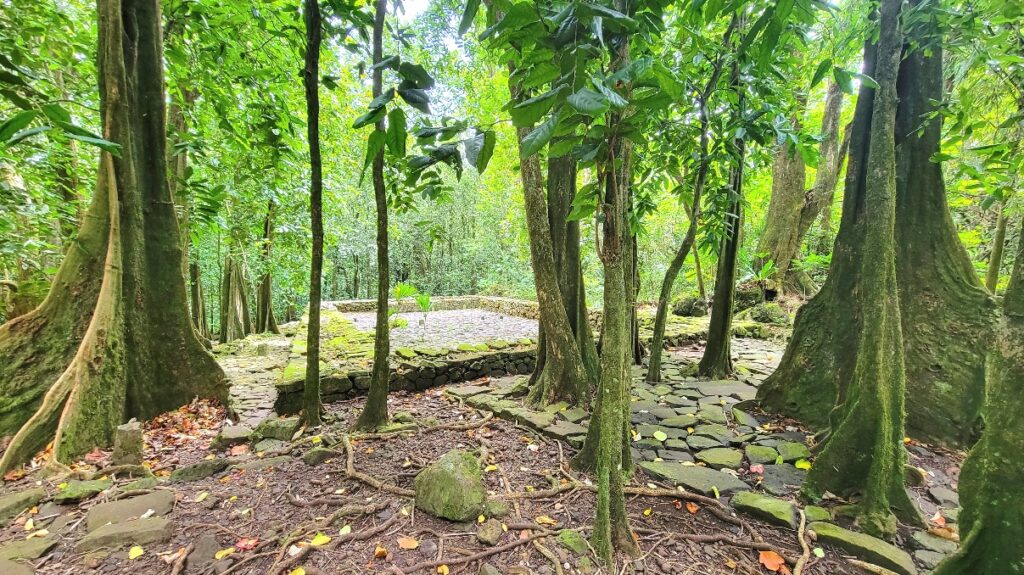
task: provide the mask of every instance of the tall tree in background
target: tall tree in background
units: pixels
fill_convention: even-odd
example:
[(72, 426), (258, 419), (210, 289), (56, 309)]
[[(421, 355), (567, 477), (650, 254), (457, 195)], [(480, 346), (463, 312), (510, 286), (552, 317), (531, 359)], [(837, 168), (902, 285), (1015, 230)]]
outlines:
[(304, 80), (307, 114), (307, 129), (311, 171), (310, 208), (312, 243), (307, 340), (307, 360), (304, 385), (303, 422), (310, 427), (321, 425), (320, 371), (319, 367), (320, 345), (320, 321), (321, 281), (323, 258), (322, 175), (319, 124), (319, 57), (322, 35), (321, 15), (318, 0), (305, 0), (304, 15), (307, 42), (305, 60)]
[[(387, 401), (390, 371), (388, 359), (390, 344), (388, 303), (390, 283), (388, 223), (388, 200), (384, 177), (384, 147), (380, 147), (373, 157), (371, 174), (376, 210), (377, 286), (374, 355), (369, 392), (366, 403), (355, 425), (356, 429), (372, 429), (386, 424), (388, 420)], [(379, 98), (383, 91), (383, 68), (379, 65), (383, 58), (383, 36), (387, 6), (386, 0), (376, 0), (374, 18), (372, 42), (372, 95), (374, 99)], [(374, 127), (374, 134), (383, 134), (385, 130), (385, 115), (381, 114)]]
[(959, 482), (960, 501), (963, 510), (959, 517), (961, 543), (959, 551), (938, 567), (932, 575), (999, 575), (1024, 572), (1024, 524), (1020, 521), (1023, 511), (1018, 489), (1024, 479), (1018, 455), (1024, 451), (1024, 241), (1020, 241), (1012, 275), (1003, 302), (1003, 315), (995, 345), (988, 362), (988, 400), (985, 408), (986, 426), (981, 439), (972, 449), (961, 471)]
[(840, 394), (830, 417), (830, 430), (803, 489), (813, 497), (828, 491), (846, 497), (859, 495), (857, 511), (860, 526), (872, 535), (894, 535), (896, 526), (893, 508), (906, 519), (915, 519), (915, 511), (903, 485), (906, 454), (903, 447), (905, 379), (903, 345), (896, 267), (896, 148), (897, 80), (903, 43), (900, 27), (901, 0), (883, 0), (879, 10), (879, 32), (877, 45), (865, 44), (865, 72), (874, 78), (879, 88), (872, 89), (863, 84), (854, 120), (846, 195), (842, 235), (855, 233), (858, 240), (848, 246), (856, 254), (852, 264), (855, 288), (846, 293), (857, 313), (850, 327), (854, 346), (845, 350), (850, 364), (840, 375)]
[[(942, 98), (942, 52), (931, 24), (917, 23), (908, 32), (914, 45), (900, 66), (896, 140), (900, 152), (896, 170), (896, 255), (907, 386), (907, 430), (912, 436), (950, 446), (967, 446), (974, 435), (983, 398), (984, 356), (994, 318), (994, 305), (988, 297), (960, 243), (947, 206), (941, 166), (930, 159), (939, 152), (941, 125), (938, 119), (924, 121)], [(847, 192), (828, 279), (815, 297), (799, 311), (792, 338), (780, 366), (759, 389), (758, 398), (770, 409), (788, 414), (815, 427), (825, 427), (830, 407), (841, 397), (854, 364), (848, 350), (857, 348), (856, 330), (839, 324), (859, 321), (858, 303), (850, 296), (861, 282), (862, 216), (848, 177), (855, 171), (848, 168)], [(850, 162), (854, 160), (856, 132), (850, 138)]]
[(0, 463), (5, 471), (25, 461), (52, 440), (55, 460), (68, 461), (98, 445), (110, 445), (115, 427), (131, 417), (148, 418), (186, 403), (196, 396), (227, 399), (223, 372), (198, 341), (190, 321), (182, 268), (182, 242), (166, 175), (166, 137), (160, 9), (157, 0), (98, 0), (99, 79), (103, 138), (119, 146), (118, 155), (102, 151), (93, 199), (78, 235), (77, 248), (68, 252), (44, 302), (33, 311), (0, 327), (0, 398), (0, 435), (15, 434)]
[(268, 202), (264, 225), (261, 252), (263, 259), (263, 274), (257, 295), (257, 309), (255, 329), (256, 333), (280, 333), (274, 313), (273, 308), (272, 275), (271, 269), (272, 265), (271, 255), (273, 235), (273, 219), (275, 204), (271, 198)]

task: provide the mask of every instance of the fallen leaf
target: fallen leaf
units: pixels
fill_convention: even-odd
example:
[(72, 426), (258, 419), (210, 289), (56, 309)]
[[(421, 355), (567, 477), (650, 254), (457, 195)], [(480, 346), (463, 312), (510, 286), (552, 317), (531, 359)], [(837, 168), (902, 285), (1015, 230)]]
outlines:
[(824, 550), (820, 547), (816, 547), (813, 549), (813, 553), (816, 557), (820, 558), (824, 558), (825, 554)]
[(318, 532), (312, 539), (310, 542), (310, 545), (315, 546), (321, 546), (326, 544), (331, 541), (331, 537), (322, 533)]
[(259, 540), (255, 538), (244, 537), (240, 539), (236, 542), (235, 547), (240, 551), (248, 551), (253, 549), (257, 547)]
[(195, 499), (193, 500), (197, 503), (199, 503), (203, 501), (209, 496), (208, 492), (204, 491), (196, 495)]
[(558, 524), (558, 522), (550, 517), (545, 515), (543, 515), (536, 518), (535, 520), (537, 524), (542, 525), (554, 526)]
[(687, 511), (691, 514), (695, 514), (698, 512), (699, 508), (697, 504), (693, 502), (687, 502), (686, 507)]
[(727, 559), (725, 562), (725, 566), (730, 569), (736, 569), (737, 565), (735, 561), (731, 559)]
[(764, 466), (761, 464), (754, 464), (756, 465), (751, 465), (749, 469), (751, 473), (759, 474), (759, 475), (764, 473)]
[(952, 528), (943, 526), (944, 527), (933, 527), (928, 529), (928, 532), (934, 535), (947, 540), (959, 542), (960, 538), (958, 534)]
[(930, 519), (931, 522), (941, 527), (946, 525), (946, 519), (942, 516), (941, 511), (937, 511)]
[(297, 567), (289, 572), (288, 575), (305, 575), (306, 573), (305, 569), (304, 568), (300, 566), (301, 567)]
[(449, 569), (447, 565), (441, 565), (437, 567), (437, 573), (440, 575), (449, 575)]
[(129, 549), (128, 555), (128, 559), (132, 560), (136, 559), (140, 557), (145, 553), (144, 549), (140, 546), (134, 546)]
[(233, 547), (228, 547), (230, 548), (223, 549), (215, 553), (215, 559), (220, 560), (235, 553), (236, 549)]
[(237, 456), (244, 455), (249, 453), (249, 444), (241, 444), (233, 446), (229, 449), (229, 455), (233, 456)]
[(798, 469), (805, 470), (809, 470), (813, 467), (810, 461), (806, 459), (799, 459), (793, 465)]
[(419, 547), (419, 541), (413, 538), (407, 537), (399, 537), (397, 540), (398, 546), (402, 549), (407, 550), (411, 550), (415, 549)]
[(4, 474), (3, 479), (6, 481), (16, 481), (21, 478), (25, 476), (26, 472), (25, 467), (14, 469), (9, 471)]
[(653, 434), (653, 438), (659, 442), (663, 442), (668, 439), (667, 438), (667, 434), (665, 432), (659, 431), (655, 431)]
[(677, 510), (681, 510), (683, 506), (682, 502), (678, 500), (673, 500), (673, 505)]
[(25, 531), (32, 531), (34, 528), (34, 522), (32, 518), (27, 518), (24, 523), (23, 527)]
[(486, 517), (482, 514), (478, 516), (477, 521), (480, 524), (484, 523), (486, 521)]
[(650, 508), (645, 508), (642, 512), (643, 515), (646, 516), (650, 516), (653, 514), (653, 510)]
[(485, 468), (485, 472), (490, 472), (497, 471), (498, 467), (497, 466), (492, 464), (493, 465), (487, 465)]
[(26, 540), (31, 538), (42, 537), (49, 535), (49, 531), (46, 529), (40, 529), (33, 532), (26, 536)]
[(351, 533), (352, 531), (351, 525), (345, 525), (340, 529), (339, 534), (340, 535), (346, 535)]
[(774, 572), (784, 572), (780, 570), (785, 569), (785, 561), (777, 552), (769, 550), (763, 550), (759, 552), (759, 563), (763, 565), (767, 570)]
[(384, 547), (378, 544), (374, 551), (374, 558), (378, 559), (382, 559), (387, 558), (388, 554), (389, 554), (388, 550)]
[(158, 553), (158, 557), (167, 565), (172, 565), (182, 558), (188, 553), (189, 549), (185, 547), (181, 547), (175, 552)]

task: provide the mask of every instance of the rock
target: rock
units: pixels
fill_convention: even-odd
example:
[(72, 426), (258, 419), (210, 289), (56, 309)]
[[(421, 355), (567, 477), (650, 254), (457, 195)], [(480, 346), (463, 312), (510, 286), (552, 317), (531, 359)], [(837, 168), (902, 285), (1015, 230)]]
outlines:
[(910, 465), (904, 465), (905, 478), (907, 485), (914, 487), (919, 487), (924, 486), (927, 482), (926, 470)]
[(684, 429), (695, 426), (697, 423), (697, 419), (695, 415), (690, 414), (686, 415), (681, 415), (664, 419), (660, 422), (662, 426)]
[(714, 469), (721, 469), (725, 468), (734, 469), (739, 467), (742, 463), (743, 456), (741, 452), (735, 449), (722, 447), (703, 450), (695, 454), (696, 459), (705, 463), (710, 467)]
[(740, 409), (734, 407), (732, 410), (732, 415), (735, 422), (740, 425), (744, 425), (752, 428), (756, 428), (760, 426), (760, 422), (755, 417)]
[(914, 559), (923, 567), (928, 570), (931, 570), (938, 566), (946, 557), (944, 554), (928, 550), (918, 550), (914, 552)]
[(751, 464), (774, 464), (779, 455), (777, 451), (770, 447), (755, 445), (747, 445), (745, 448), (745, 453), (748, 459)]
[(805, 444), (793, 442), (781, 441), (776, 447), (784, 463), (791, 463), (801, 459), (806, 459), (811, 457), (811, 453)]
[(395, 352), (398, 356), (404, 359), (411, 359), (416, 357), (417, 353), (413, 349), (406, 347), (400, 347), (395, 350)]
[(487, 392), (490, 388), (482, 386), (468, 385), (462, 385), (464, 386), (451, 387), (445, 390), (445, 394), (464, 399), (472, 396)]
[(696, 451), (713, 448), (721, 447), (722, 443), (718, 440), (702, 436), (694, 436), (687, 437), (686, 442), (689, 448)]
[(280, 449), (288, 445), (287, 442), (275, 439), (262, 439), (253, 446), (255, 452), (260, 453), (260, 452), (273, 451)]
[(585, 538), (577, 531), (570, 529), (562, 529), (558, 535), (558, 541), (562, 546), (576, 554), (586, 556), (589, 550), (589, 546)]
[(30, 539), (15, 540), (0, 546), (0, 560), (16, 560), (23, 559), (27, 560), (36, 559), (42, 556), (48, 552), (58, 543), (58, 537), (52, 533), (43, 537), (34, 537)]
[(101, 550), (90, 552), (85, 554), (83, 558), (83, 564), (90, 569), (98, 569), (106, 560), (110, 555), (109, 551)]
[(320, 447), (315, 447), (304, 454), (302, 459), (305, 464), (309, 466), (317, 466), (330, 459), (343, 456), (342, 452), (332, 449)]
[(209, 565), (215, 561), (215, 554), (220, 550), (221, 546), (214, 536), (207, 534), (202, 534), (196, 541), (193, 550), (188, 556), (186, 563), (187, 570), (191, 573), (199, 573)]
[(478, 525), (476, 534), (478, 541), (488, 546), (493, 546), (497, 544), (504, 532), (501, 521), (492, 518), (487, 520), (483, 523)]
[(484, 510), (486, 502), (486, 491), (481, 471), (475, 457), (469, 452), (462, 450), (451, 450), (436, 462), (423, 469), (415, 478), (415, 503), (417, 507), (435, 516), (456, 521), (468, 521), (474, 519)]
[(132, 545), (144, 545), (168, 541), (173, 535), (172, 523), (168, 519), (161, 517), (153, 517), (145, 519), (139, 519), (113, 524), (105, 525), (89, 533), (76, 544), (75, 549), (79, 552), (85, 552), (103, 548), (117, 548)]
[(506, 413), (500, 415), (519, 423), (538, 431), (555, 424), (555, 415), (550, 413), (534, 411), (526, 408), (516, 407), (517, 408), (508, 409)]
[(750, 490), (748, 485), (734, 476), (720, 471), (692, 465), (684, 465), (674, 462), (643, 462), (638, 465), (652, 476), (706, 495), (713, 495), (716, 487), (720, 495), (728, 495), (736, 492)]
[(4, 559), (0, 559), (0, 573), (7, 575), (33, 575), (34, 573), (33, 569), (28, 565)]
[(782, 464), (780, 465), (768, 465), (764, 466), (763, 478), (760, 487), (770, 494), (778, 496), (790, 494), (800, 488), (806, 475), (806, 471), (800, 470), (789, 464)]
[(42, 487), (36, 487), (0, 496), (0, 525), (4, 525), (22, 512), (34, 506), (40, 501), (46, 497), (47, 493)]
[(276, 468), (294, 461), (290, 456), (286, 455), (272, 457), (255, 459), (236, 464), (231, 466), (230, 470), (261, 471)]
[(111, 462), (115, 465), (141, 465), (143, 461), (143, 435), (141, 423), (134, 420), (119, 426), (115, 429), (114, 448)]
[(935, 486), (928, 489), (928, 492), (932, 499), (941, 505), (951, 507), (959, 507), (959, 495), (954, 491), (945, 487), (939, 486)]
[(831, 521), (832, 517), (830, 511), (824, 507), (809, 505), (804, 508), (805, 515), (808, 522)]
[(702, 298), (694, 296), (685, 296), (677, 299), (672, 302), (671, 310), (673, 315), (687, 317), (699, 317), (707, 315), (708, 307), (708, 302)]
[(61, 504), (74, 503), (93, 497), (112, 486), (112, 481), (108, 480), (99, 480), (83, 481), (73, 480), (68, 482), (66, 487), (58, 490), (53, 499), (54, 503)]
[(691, 435), (699, 435), (716, 439), (723, 444), (727, 443), (736, 435), (727, 427), (720, 424), (703, 424), (695, 427)]
[(947, 555), (957, 552), (958, 547), (958, 543), (945, 539), (932, 534), (926, 531), (916, 531), (912, 536), (915, 547)]
[(725, 412), (722, 407), (715, 405), (705, 405), (704, 407), (700, 408), (696, 414), (696, 417), (700, 420), (715, 424), (721, 424), (723, 425), (727, 423)]
[(176, 469), (170, 476), (170, 482), (188, 482), (197, 481), (212, 476), (225, 470), (232, 463), (230, 459), (216, 458), (198, 462), (194, 464)]
[(544, 434), (557, 439), (566, 440), (573, 436), (582, 435), (586, 435), (587, 428), (579, 424), (568, 421), (557, 421), (557, 422), (545, 428)]
[(150, 490), (157, 486), (159, 482), (156, 477), (150, 476), (152, 477), (144, 477), (130, 482), (118, 487), (118, 491), (122, 492), (126, 492), (140, 490)]
[(485, 563), (480, 566), (479, 575), (502, 575), (501, 571), (489, 563)]
[(739, 511), (770, 523), (795, 529), (798, 525), (798, 518), (797, 509), (791, 502), (751, 492), (740, 492), (733, 496), (731, 500), (732, 506)]
[(300, 424), (298, 417), (289, 417), (285, 418), (271, 417), (262, 421), (253, 432), (253, 436), (263, 439), (269, 438), (284, 441), (291, 441), (298, 429)]
[(761, 323), (776, 325), (789, 325), (790, 321), (790, 316), (777, 302), (764, 302), (751, 307), (747, 312), (751, 320)]
[(253, 430), (249, 427), (245, 425), (224, 425), (212, 442), (211, 448), (217, 450), (222, 450), (230, 447), (248, 442), (253, 434)]
[(851, 531), (829, 523), (821, 522), (810, 523), (808, 528), (816, 533), (819, 543), (826, 543), (834, 545), (862, 560), (875, 564), (903, 575), (917, 575), (918, 572), (910, 555), (904, 551), (884, 541), (868, 535)]
[(91, 508), (86, 515), (86, 532), (91, 532), (109, 523), (120, 523), (137, 518), (152, 510), (152, 516), (164, 516), (172, 511), (175, 501), (175, 496), (173, 492), (168, 490), (158, 490), (151, 493), (126, 499), (101, 503)]

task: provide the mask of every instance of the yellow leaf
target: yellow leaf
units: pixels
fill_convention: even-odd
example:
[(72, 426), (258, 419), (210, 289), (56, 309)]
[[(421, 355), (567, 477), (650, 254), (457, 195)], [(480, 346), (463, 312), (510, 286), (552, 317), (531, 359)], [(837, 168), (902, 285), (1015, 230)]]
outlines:
[(495, 465), (489, 465), (485, 467), (485, 472), (490, 472), (497, 471), (498, 467)]
[(306, 575), (305, 569), (304, 568), (300, 566), (301, 567), (297, 567), (289, 572), (288, 575)]
[(318, 444), (322, 442), (322, 438), (319, 436), (314, 436), (310, 438), (311, 443), (316, 444)]
[(319, 532), (311, 539), (310, 544), (316, 546), (321, 546), (326, 544), (331, 541), (331, 537)]
[(413, 538), (407, 537), (400, 537), (396, 540), (400, 548), (406, 550), (411, 550), (415, 549), (419, 547), (419, 541)]
[(727, 559), (725, 563), (725, 566), (730, 569), (736, 569), (737, 565), (735, 561), (731, 559)]
[(23, 527), (25, 531), (32, 531), (34, 528), (34, 522), (32, 518), (28, 518), (25, 522)]
[(449, 575), (449, 569), (447, 565), (441, 565), (437, 567), (437, 573), (440, 575)]
[(540, 525), (546, 525), (553, 526), (558, 524), (558, 522), (550, 517), (545, 515), (541, 515), (535, 519), (536, 523)]
[(812, 465), (810, 461), (806, 459), (798, 459), (794, 465), (797, 469), (807, 470), (811, 470)]
[(478, 523), (482, 524), (483, 523), (486, 521), (486, 517), (482, 514), (480, 515), (479, 515), (477, 519)]
[(26, 536), (26, 540), (37, 537), (44, 537), (50, 534), (47, 529), (40, 529), (31, 533)]
[(66, 482), (61, 482), (57, 487), (62, 490), (67, 488), (68, 487), (68, 483)]
[(132, 546), (128, 553), (128, 559), (132, 560), (136, 559), (141, 556), (145, 553), (144, 549), (140, 546)]
[(378, 559), (385, 559), (388, 555), (388, 550), (382, 546), (378, 544), (375, 549), (374, 553), (374, 557)]
[(653, 511), (651, 508), (645, 508), (642, 513), (643, 515), (648, 517), (652, 515)]
[(215, 559), (220, 560), (228, 556), (232, 555), (235, 551), (235, 547), (228, 547), (230, 548), (223, 549), (215, 553)]
[(716, 499), (720, 498), (720, 494), (719, 491), (716, 486), (712, 486), (712, 488), (713, 494)]
[(197, 503), (203, 502), (209, 495), (209, 493), (204, 491), (196, 495), (194, 501)]
[(339, 534), (340, 535), (346, 535), (351, 533), (352, 531), (351, 525), (345, 525), (340, 529)]

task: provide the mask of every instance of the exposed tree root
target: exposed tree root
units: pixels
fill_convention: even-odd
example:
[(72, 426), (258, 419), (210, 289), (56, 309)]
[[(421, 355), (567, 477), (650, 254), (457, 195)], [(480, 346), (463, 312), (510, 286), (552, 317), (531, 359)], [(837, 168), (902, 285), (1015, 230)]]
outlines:
[(415, 491), (387, 484), (364, 473), (355, 470), (353, 461), (354, 457), (353, 449), (348, 436), (343, 436), (343, 442), (345, 447), (346, 457), (346, 478), (354, 479), (383, 491), (404, 497), (415, 497)]
[[(724, 533), (702, 534), (672, 533), (667, 533), (670, 537), (704, 544), (717, 543), (723, 543), (735, 547), (760, 551), (772, 551), (777, 553), (789, 564), (796, 564), (797, 559), (787, 554), (780, 552), (779, 549), (767, 543), (758, 541), (739, 539)], [(635, 532), (643, 534), (666, 534), (657, 530), (642, 528), (638, 528)]]
[[(326, 549), (336, 549), (340, 544), (352, 541), (360, 541), (370, 539), (387, 530), (397, 523), (401, 516), (397, 513), (389, 519), (377, 526), (363, 531), (350, 533), (334, 537), (329, 543), (322, 547)], [(271, 574), (285, 573), (298, 564), (314, 550), (319, 548), (310, 544), (300, 548), (298, 553), (283, 560), (278, 559), (267, 572)], [(282, 557), (293, 542), (287, 542), (280, 553)]]
[(855, 559), (848, 558), (847, 562), (856, 567), (864, 571), (878, 575), (897, 575), (897, 573), (895, 572), (880, 566)]
[(802, 550), (802, 554), (796, 563), (793, 571), (793, 575), (802, 575), (804, 567), (809, 559), (810, 553), (810, 549), (805, 538), (806, 515), (803, 509), (799, 510), (800, 516), (800, 521), (798, 531), (798, 539)]
[(432, 561), (426, 561), (409, 566), (403, 569), (392, 565), (392, 571), (397, 575), (410, 575), (424, 569), (433, 570), (442, 565), (452, 566), (470, 563), (507, 551), (542, 538), (554, 535), (554, 532), (545, 529), (526, 537), (479, 552), (464, 556), (459, 558), (439, 559)]

